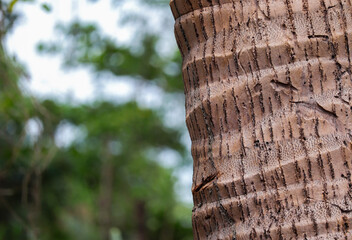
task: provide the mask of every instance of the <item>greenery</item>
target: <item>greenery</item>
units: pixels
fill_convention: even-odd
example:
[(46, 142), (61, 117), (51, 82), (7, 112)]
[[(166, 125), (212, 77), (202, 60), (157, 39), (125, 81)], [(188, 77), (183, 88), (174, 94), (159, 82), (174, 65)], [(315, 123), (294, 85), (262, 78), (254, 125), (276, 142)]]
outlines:
[[(170, 126), (165, 119), (165, 106), (150, 108), (141, 107), (136, 97), (127, 102), (110, 102), (106, 100), (98, 100), (93, 103), (81, 104), (64, 102), (53, 99), (41, 99), (24, 93), (21, 87), (21, 80), (26, 76), (26, 72), (16, 60), (7, 53), (3, 40), (21, 14), (16, 11), (16, 6), (24, 1), (0, 1), (1, 18), (0, 23), (1, 42), (0, 53), (0, 239), (9, 240), (19, 239), (66, 240), (112, 239), (192, 239), (191, 222), (191, 210), (189, 204), (180, 201), (175, 191), (175, 179), (174, 169), (163, 167), (157, 159), (163, 151), (170, 151), (180, 156), (179, 167), (190, 163), (186, 147), (180, 140), (185, 131), (184, 126)], [(38, 44), (38, 50), (44, 54), (59, 54), (63, 57), (65, 67), (87, 66), (97, 75), (108, 73), (116, 77), (129, 77), (143, 86), (154, 85), (162, 89), (168, 98), (179, 99), (182, 92), (182, 84), (180, 66), (180, 56), (175, 48), (167, 54), (161, 54), (157, 49), (162, 36), (156, 32), (140, 31), (137, 45), (120, 45), (108, 37), (103, 35), (96, 24), (76, 21), (67, 25), (59, 24), (57, 28), (57, 42), (43, 42)], [(145, 6), (152, 4), (161, 9), (167, 9), (167, 1), (144, 1)], [(53, 11), (49, 3), (41, 3), (41, 8), (45, 11)], [(73, 136), (72, 142), (65, 137), (65, 131)]]

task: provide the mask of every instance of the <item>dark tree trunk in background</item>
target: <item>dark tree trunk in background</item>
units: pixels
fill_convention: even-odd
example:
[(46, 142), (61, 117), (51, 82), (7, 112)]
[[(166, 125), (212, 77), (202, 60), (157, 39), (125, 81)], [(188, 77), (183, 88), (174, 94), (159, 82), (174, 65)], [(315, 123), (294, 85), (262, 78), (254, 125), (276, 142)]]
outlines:
[(170, 4), (175, 18), (175, 34), (183, 59), (183, 74), (186, 97), (186, 121), (192, 141), (192, 154), (194, 159), (193, 192), (194, 204), (193, 217), (194, 239), (352, 239), (352, 183), (351, 179), (352, 159), (351, 149), (352, 131), (352, 77), (351, 73), (352, 27), (352, 8), (350, 0), (172, 0)]
[(112, 227), (112, 207), (113, 201), (114, 181), (114, 177), (115, 171), (113, 161), (109, 155), (110, 154), (105, 154), (105, 157), (102, 163), (101, 176), (100, 182), (99, 205), (99, 223), (101, 236), (101, 240), (111, 240), (110, 232)]
[(136, 220), (138, 228), (138, 240), (146, 240), (148, 239), (147, 232), (147, 228), (146, 224), (147, 220), (146, 213), (146, 205), (144, 201), (140, 200), (141, 201), (137, 201), (136, 206), (135, 204)]

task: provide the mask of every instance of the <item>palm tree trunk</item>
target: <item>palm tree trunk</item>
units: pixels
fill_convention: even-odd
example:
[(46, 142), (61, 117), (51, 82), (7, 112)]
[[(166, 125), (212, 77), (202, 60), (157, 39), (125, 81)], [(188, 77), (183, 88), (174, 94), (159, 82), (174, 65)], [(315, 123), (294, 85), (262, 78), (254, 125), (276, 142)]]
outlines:
[(186, 121), (192, 141), (192, 153), (194, 160), (193, 185), (192, 189), (194, 201), (193, 226), (195, 239), (352, 239), (352, 183), (351, 179), (352, 159), (352, 74), (351, 70), (352, 30), (352, 0), (172, 0), (170, 4), (175, 18), (175, 34), (183, 59), (183, 74), (186, 97)]

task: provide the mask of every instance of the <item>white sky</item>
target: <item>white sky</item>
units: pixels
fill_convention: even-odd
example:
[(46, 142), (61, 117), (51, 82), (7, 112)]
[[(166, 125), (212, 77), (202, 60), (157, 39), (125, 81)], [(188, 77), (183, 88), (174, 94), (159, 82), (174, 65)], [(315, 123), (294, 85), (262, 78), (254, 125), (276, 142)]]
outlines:
[[(51, 41), (54, 37), (54, 27), (57, 22), (69, 22), (77, 17), (84, 21), (93, 21), (99, 24), (103, 32), (113, 37), (118, 41), (122, 42), (127, 41), (130, 36), (129, 31), (123, 28), (118, 28), (117, 22), (119, 18), (118, 9), (112, 7), (109, 1), (106, 0), (95, 3), (89, 3), (85, 0), (80, 0), (72, 1), (62, 0), (60, 1), (51, 1), (52, 12), (48, 13), (42, 10), (39, 4), (45, 2), (39, 0), (37, 4), (23, 3), (15, 5), (15, 9), (22, 13), (23, 17), (14, 30), (9, 36), (6, 42), (7, 47), (10, 53), (14, 53), (21, 62), (25, 64), (30, 76), (29, 82), (25, 82), (25, 87), (33, 94), (45, 97), (55, 97), (61, 100), (68, 99), (80, 102), (92, 100), (96, 97), (93, 83), (94, 77), (87, 69), (81, 68), (66, 72), (61, 69), (61, 61), (60, 57), (38, 55), (36, 51), (36, 46), (39, 41)], [(111, 84), (107, 87), (107, 96), (114, 94), (123, 97), (128, 97), (132, 90), (129, 84), (122, 82)], [(128, 3), (119, 9), (133, 8), (133, 1), (127, 1)]]
[[(96, 76), (86, 68), (75, 68), (74, 70), (64, 71), (61, 67), (61, 58), (57, 56), (39, 55), (36, 50), (36, 45), (41, 41), (49, 41), (55, 38), (54, 29), (57, 22), (67, 23), (78, 18), (84, 21), (90, 21), (98, 23), (103, 32), (116, 39), (116, 41), (123, 43), (131, 40), (131, 33), (129, 27), (123, 28), (117, 24), (122, 12), (132, 10), (139, 12), (143, 12), (143, 8), (139, 10), (134, 0), (127, 0), (125, 4), (116, 8), (112, 7), (110, 0), (101, 0), (94, 3), (88, 3), (87, 0), (66, 0), (48, 1), (52, 7), (52, 11), (48, 13), (41, 9), (40, 4), (46, 2), (42, 0), (38, 0), (36, 4), (30, 3), (23, 3), (15, 5), (15, 11), (19, 11), (23, 16), (21, 20), (6, 40), (5, 44), (10, 53), (16, 55), (17, 59), (26, 67), (30, 77), (23, 84), (25, 91), (30, 93), (39, 97), (54, 98), (60, 101), (67, 101), (79, 103), (93, 101), (94, 99), (103, 97), (108, 100), (114, 100), (119, 99), (123, 101), (131, 98), (133, 94), (133, 85), (131, 85), (131, 79), (116, 81), (116, 79), (105, 81), (103, 86), (98, 93), (95, 89), (94, 79)], [(191, 184), (192, 168), (189, 166), (175, 173), (179, 180), (177, 186), (181, 199), (191, 203), (192, 199), (190, 190)], [(150, 86), (140, 95), (138, 100), (146, 107), (157, 106), (161, 105), (163, 92), (156, 87)], [(182, 114), (182, 122), (184, 115), (184, 110), (176, 109), (169, 113), (169, 119), (174, 120)], [(164, 41), (166, 45), (160, 47), (168, 50), (170, 43), (170, 39)], [(172, 159), (163, 165), (172, 165)], [(166, 36), (173, 36), (173, 31), (170, 27), (171, 34)], [(189, 143), (188, 134), (185, 141)], [(155, 16), (155, 22), (159, 18)], [(65, 139), (70, 137), (68, 133)]]

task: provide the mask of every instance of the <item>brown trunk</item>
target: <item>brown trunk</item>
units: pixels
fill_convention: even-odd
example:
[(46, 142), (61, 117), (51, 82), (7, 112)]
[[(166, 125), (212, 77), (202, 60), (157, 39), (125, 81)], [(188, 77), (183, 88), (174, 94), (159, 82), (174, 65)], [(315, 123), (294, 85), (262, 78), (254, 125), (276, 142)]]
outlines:
[(112, 212), (113, 192), (114, 170), (113, 160), (106, 154), (106, 158), (103, 160), (101, 172), (100, 188), (99, 199), (99, 221), (101, 237), (100, 240), (110, 240), (110, 232), (112, 225)]
[(170, 4), (176, 21), (175, 34), (183, 59), (183, 74), (186, 97), (186, 120), (192, 141), (192, 152), (194, 160), (193, 191), (194, 204), (193, 217), (194, 239), (352, 239), (352, 183), (351, 179), (352, 157), (351, 151), (352, 129), (352, 74), (351, 70), (352, 30), (352, 0), (172, 0)]
[(138, 228), (138, 240), (146, 240), (147, 238), (147, 231), (146, 220), (147, 222), (146, 215), (146, 205), (144, 201), (140, 200), (141, 201), (137, 201), (135, 208), (136, 214), (136, 220)]
[(28, 219), (28, 223), (30, 227), (27, 231), (27, 235), (33, 237), (33, 239), (39, 239), (40, 233), (40, 229), (38, 224), (40, 219), (41, 211), (41, 198), (42, 174), (41, 169), (37, 168), (32, 171), (32, 176), (29, 176), (29, 182), (28, 182), (30, 189), (30, 200), (29, 202), (25, 202), (24, 204), (28, 209), (28, 213), (27, 217)]

